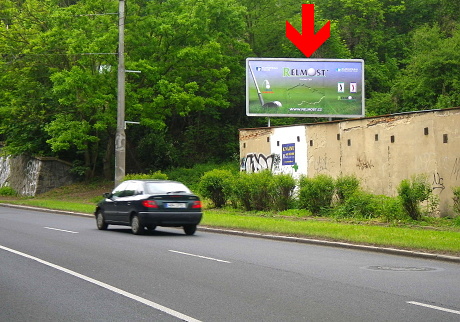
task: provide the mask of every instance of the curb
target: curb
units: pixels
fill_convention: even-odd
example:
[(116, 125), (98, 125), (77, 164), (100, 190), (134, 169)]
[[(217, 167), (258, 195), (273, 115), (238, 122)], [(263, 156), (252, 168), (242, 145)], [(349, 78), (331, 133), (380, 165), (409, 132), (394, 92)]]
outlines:
[[(247, 237), (267, 239), (288, 242), (292, 242), (342, 248), (367, 251), (377, 252), (395, 255), (411, 257), (460, 263), (460, 257), (456, 256), (421, 252), (393, 248), (355, 244), (343, 242), (329, 241), (317, 239), (276, 235), (227, 229), (208, 227), (210, 226), (199, 226), (197, 230), (230, 235), (234, 235)], [(93, 217), (93, 214), (90, 214), (75, 212), (28, 206), (0, 203), (0, 206), (38, 211), (83, 217)]]
[(217, 233), (236, 235), (249, 237), (275, 240), (289, 242), (296, 242), (300, 243), (343, 248), (358, 250), (377, 252), (395, 255), (435, 260), (447, 261), (456, 263), (460, 263), (460, 257), (455, 256), (415, 251), (384, 247), (364, 245), (355, 244), (343, 242), (330, 241), (298, 237), (284, 236), (242, 231), (223, 229), (207, 227), (208, 226), (200, 226), (199, 230)]

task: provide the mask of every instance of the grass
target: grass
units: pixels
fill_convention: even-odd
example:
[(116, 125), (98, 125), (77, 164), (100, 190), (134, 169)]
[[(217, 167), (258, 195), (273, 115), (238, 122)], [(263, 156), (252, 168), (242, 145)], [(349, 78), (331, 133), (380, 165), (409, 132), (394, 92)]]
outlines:
[(202, 223), (203, 225), (227, 228), (270, 233), (293, 236), (313, 238), (369, 245), (391, 247), (410, 250), (425, 251), (456, 255), (460, 255), (460, 232), (455, 230), (444, 230), (428, 229), (421, 227), (414, 228), (406, 227), (397, 227), (367, 224), (355, 224), (311, 218), (307, 220), (295, 220), (283, 218), (264, 217), (227, 213), (223, 211), (206, 211)]
[[(453, 220), (430, 218), (423, 222), (416, 222), (385, 224), (377, 221), (340, 221), (329, 218), (312, 217), (299, 211), (290, 211), (278, 213), (245, 212), (241, 210), (227, 208), (229, 209), (205, 209), (203, 219), (201, 224), (207, 226), (282, 235), (311, 238), (404, 249), (460, 256), (460, 227), (452, 224)], [(59, 188), (33, 198), (23, 198), (7, 196), (0, 196), (0, 203), (8, 203), (92, 214), (98, 200), (102, 199), (102, 193), (111, 191), (113, 187), (112, 183), (100, 182), (89, 184), (77, 184)]]

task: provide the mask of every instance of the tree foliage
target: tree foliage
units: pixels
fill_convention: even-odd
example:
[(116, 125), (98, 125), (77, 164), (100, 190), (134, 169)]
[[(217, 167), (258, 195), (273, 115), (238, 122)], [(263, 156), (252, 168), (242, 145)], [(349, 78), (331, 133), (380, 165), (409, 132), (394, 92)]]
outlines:
[[(238, 151), (237, 128), (264, 126), (265, 118), (248, 118), (245, 114), (245, 58), (250, 57), (273, 57), (302, 58), (302, 53), (285, 37), (285, 22), (288, 21), (300, 30), (302, 22), (301, 3), (293, 0), (250, 1), (246, 0), (170, 0), (166, 1), (128, 0), (126, 4), (125, 44), (127, 69), (142, 71), (135, 74), (128, 73), (126, 83), (126, 120), (141, 122), (127, 128), (127, 172), (136, 173), (155, 171), (175, 166), (189, 166), (202, 162), (230, 160)], [(117, 106), (118, 0), (3, 0), (0, 4), (0, 139), (6, 153), (55, 156), (71, 162), (88, 178), (100, 175), (112, 178)], [(444, 0), (315, 0), (315, 22), (317, 31), (327, 20), (331, 20), (331, 37), (314, 54), (313, 58), (361, 58), (365, 60), (366, 78), (367, 114), (372, 115), (458, 106), (460, 102), (460, 35), (459, 2)], [(272, 119), (272, 124), (281, 125), (312, 121), (293, 118)]]

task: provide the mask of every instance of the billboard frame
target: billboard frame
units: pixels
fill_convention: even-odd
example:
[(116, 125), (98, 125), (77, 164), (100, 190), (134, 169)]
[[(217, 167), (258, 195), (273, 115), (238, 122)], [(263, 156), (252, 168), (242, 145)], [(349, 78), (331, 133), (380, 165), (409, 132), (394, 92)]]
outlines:
[[(306, 117), (349, 118), (360, 118), (365, 116), (365, 89), (364, 66), (364, 60), (360, 59), (326, 59), (294, 58), (246, 58), (246, 116), (271, 117)], [(358, 83), (359, 90), (356, 89), (356, 95), (344, 94), (341, 98), (339, 88), (336, 93), (339, 100), (343, 99), (344, 102), (349, 99), (350, 104), (358, 100), (361, 102), (354, 105), (355, 113), (322, 113), (314, 110), (318, 110), (321, 108), (303, 108), (298, 110), (306, 110), (306, 112), (281, 114), (279, 113), (269, 113), (275, 109), (280, 108), (283, 104), (277, 100), (264, 100), (264, 92), (261, 91), (253, 69), (251, 66), (258, 62), (264, 64), (272, 62), (277, 68), (273, 67), (274, 70), (279, 68), (281, 62), (285, 62), (288, 64), (293, 64), (297, 63), (301, 65), (311, 63), (314, 65), (324, 64), (326, 66), (336, 66), (340, 64), (347, 65), (360, 66), (360, 73), (343, 73), (344, 79), (350, 83), (348, 92), (350, 92), (352, 83), (356, 86)], [(317, 72), (325, 74), (323, 75), (310, 75), (310, 70), (317, 71), (314, 68), (309, 68), (307, 74), (307, 69), (303, 70), (302, 76), (307, 78), (310, 77), (310, 81), (317, 76), (321, 76), (326, 80), (326, 70), (329, 74), (329, 69), (321, 69)], [(268, 111), (263, 113), (251, 111), (250, 99), (253, 101), (257, 99), (260, 103), (260, 105)], [(327, 99), (331, 102), (335, 99), (330, 93)], [(346, 82), (336, 81), (338, 87), (341, 83), (346, 85)], [(350, 79), (356, 79), (357, 82), (350, 82)], [(332, 91), (330, 84), (327, 91)], [(314, 90), (316, 89), (312, 87), (305, 86)], [(269, 83), (265, 79), (264, 84)], [(338, 67), (335, 72), (340, 71)], [(312, 113), (307, 111), (312, 109)], [(326, 94), (321, 98), (325, 98)], [(316, 101), (314, 104), (320, 103)], [(254, 93), (257, 92), (257, 97)]]

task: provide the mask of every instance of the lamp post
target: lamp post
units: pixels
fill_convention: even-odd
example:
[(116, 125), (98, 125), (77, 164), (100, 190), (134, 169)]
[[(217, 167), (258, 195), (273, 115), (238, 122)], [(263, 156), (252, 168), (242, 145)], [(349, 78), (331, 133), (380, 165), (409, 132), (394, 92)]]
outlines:
[(118, 61), (118, 81), (117, 104), (117, 125), (115, 141), (115, 186), (122, 182), (125, 175), (126, 143), (125, 126), (125, 68), (124, 45), (124, 36), (125, 14), (125, 0), (119, 0), (119, 38)]

